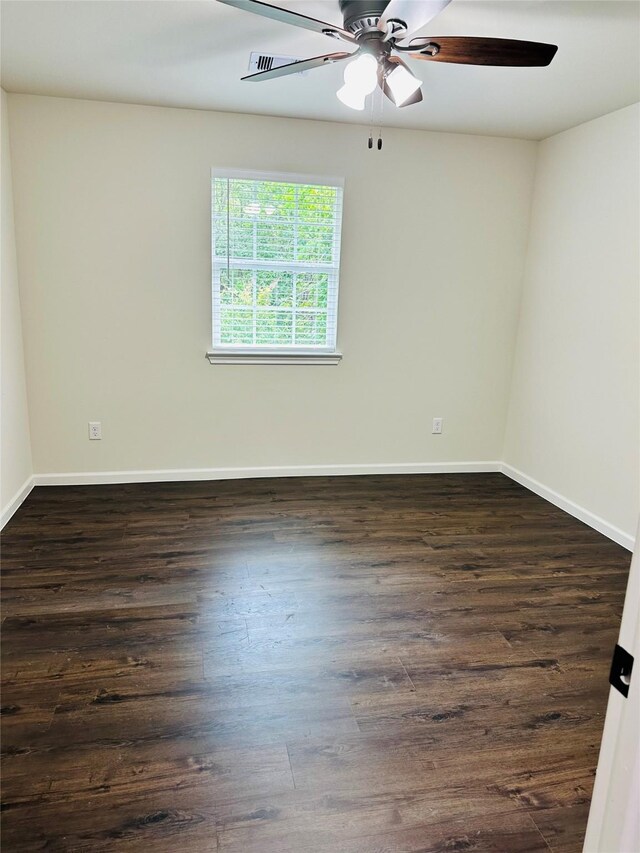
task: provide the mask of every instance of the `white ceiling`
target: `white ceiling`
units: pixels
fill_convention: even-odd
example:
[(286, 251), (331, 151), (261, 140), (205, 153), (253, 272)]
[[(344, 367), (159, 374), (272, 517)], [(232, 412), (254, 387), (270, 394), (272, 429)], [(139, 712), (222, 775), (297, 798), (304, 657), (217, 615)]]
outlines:
[[(251, 50), (305, 58), (344, 49), (343, 44), (303, 29), (281, 24), (207, 0), (2, 0), (2, 85), (7, 91), (124, 102), (364, 123), (367, 117), (340, 104), (335, 95), (344, 71), (338, 65), (321, 68), (307, 74), (258, 83), (242, 83)], [(455, 0), (420, 35), (478, 35), (551, 42), (560, 47), (549, 68), (493, 68), (413, 61), (414, 72), (424, 80), (424, 102), (401, 110), (385, 105), (384, 125), (538, 139), (640, 100), (640, 2), (636, 0)], [(329, 22), (342, 23), (337, 0), (268, 0)]]

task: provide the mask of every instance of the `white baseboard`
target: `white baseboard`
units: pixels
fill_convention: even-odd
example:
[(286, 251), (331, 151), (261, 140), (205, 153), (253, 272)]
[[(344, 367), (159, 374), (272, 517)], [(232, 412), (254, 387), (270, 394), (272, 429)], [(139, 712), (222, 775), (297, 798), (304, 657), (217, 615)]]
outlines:
[(471, 473), (500, 472), (500, 462), (494, 461), (477, 462), (407, 463), (389, 463), (251, 467), (188, 469), (142, 470), (38, 474), (34, 476), (35, 485), (41, 486), (54, 485), (86, 485), (130, 483), (217, 480), (256, 478), (331, 476), (390, 474)]
[(141, 470), (36, 474), (26, 480), (24, 484), (0, 514), (0, 530), (4, 527), (30, 493), (34, 486), (86, 485), (219, 480), (253, 478), (332, 476), (389, 474), (474, 473), (491, 473), (500, 472), (537, 494), (632, 552), (635, 542), (634, 537), (508, 464), (495, 461), (477, 461), (471, 462), (339, 464), (335, 465), (279, 466), (189, 469)]
[(35, 484), (35, 478), (30, 475), (18, 491), (0, 513), (0, 531), (5, 526), (26, 499), (32, 490)]
[(635, 538), (593, 513), (506, 463), (502, 463), (500, 469), (504, 474), (528, 489), (614, 541), (632, 552), (635, 544)]

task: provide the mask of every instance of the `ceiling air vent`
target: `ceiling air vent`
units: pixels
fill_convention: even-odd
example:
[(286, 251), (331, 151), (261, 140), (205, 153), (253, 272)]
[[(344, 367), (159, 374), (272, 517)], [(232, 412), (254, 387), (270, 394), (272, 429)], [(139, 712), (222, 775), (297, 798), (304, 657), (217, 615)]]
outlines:
[[(250, 52), (249, 72), (256, 73), (266, 71), (286, 65), (294, 62), (299, 61), (300, 57), (282, 56), (270, 55), (257, 52)], [(306, 75), (307, 72), (298, 72), (302, 75)]]

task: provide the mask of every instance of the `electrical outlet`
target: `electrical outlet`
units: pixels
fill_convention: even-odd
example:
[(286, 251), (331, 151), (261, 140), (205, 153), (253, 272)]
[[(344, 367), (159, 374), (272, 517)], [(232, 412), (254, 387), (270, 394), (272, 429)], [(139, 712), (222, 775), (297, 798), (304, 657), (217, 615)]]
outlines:
[(89, 422), (88, 426), (89, 430), (89, 440), (102, 440), (101, 426), (101, 422)]
[(437, 418), (433, 418), (432, 425), (432, 434), (442, 434), (443, 430), (443, 418), (439, 417), (435, 417)]

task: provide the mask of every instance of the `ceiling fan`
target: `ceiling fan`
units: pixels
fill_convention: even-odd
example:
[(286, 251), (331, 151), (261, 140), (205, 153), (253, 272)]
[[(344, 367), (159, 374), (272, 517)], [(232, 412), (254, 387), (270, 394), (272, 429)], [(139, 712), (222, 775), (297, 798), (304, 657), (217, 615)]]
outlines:
[(557, 51), (556, 45), (509, 39), (459, 36), (421, 37), (412, 39), (406, 44), (400, 44), (439, 14), (452, 0), (338, 0), (343, 17), (343, 26), (334, 25), (257, 0), (218, 0), (225, 4), (285, 23), (311, 30), (348, 43), (357, 49), (350, 52), (336, 52), (294, 62), (241, 78), (253, 82), (272, 79), (355, 58), (346, 66), (344, 76), (345, 83), (337, 93), (338, 98), (350, 108), (364, 109), (366, 97), (379, 86), (387, 97), (399, 108), (422, 101), (421, 82), (397, 53), (406, 53), (411, 59), (461, 64), (502, 66), (547, 66)]

